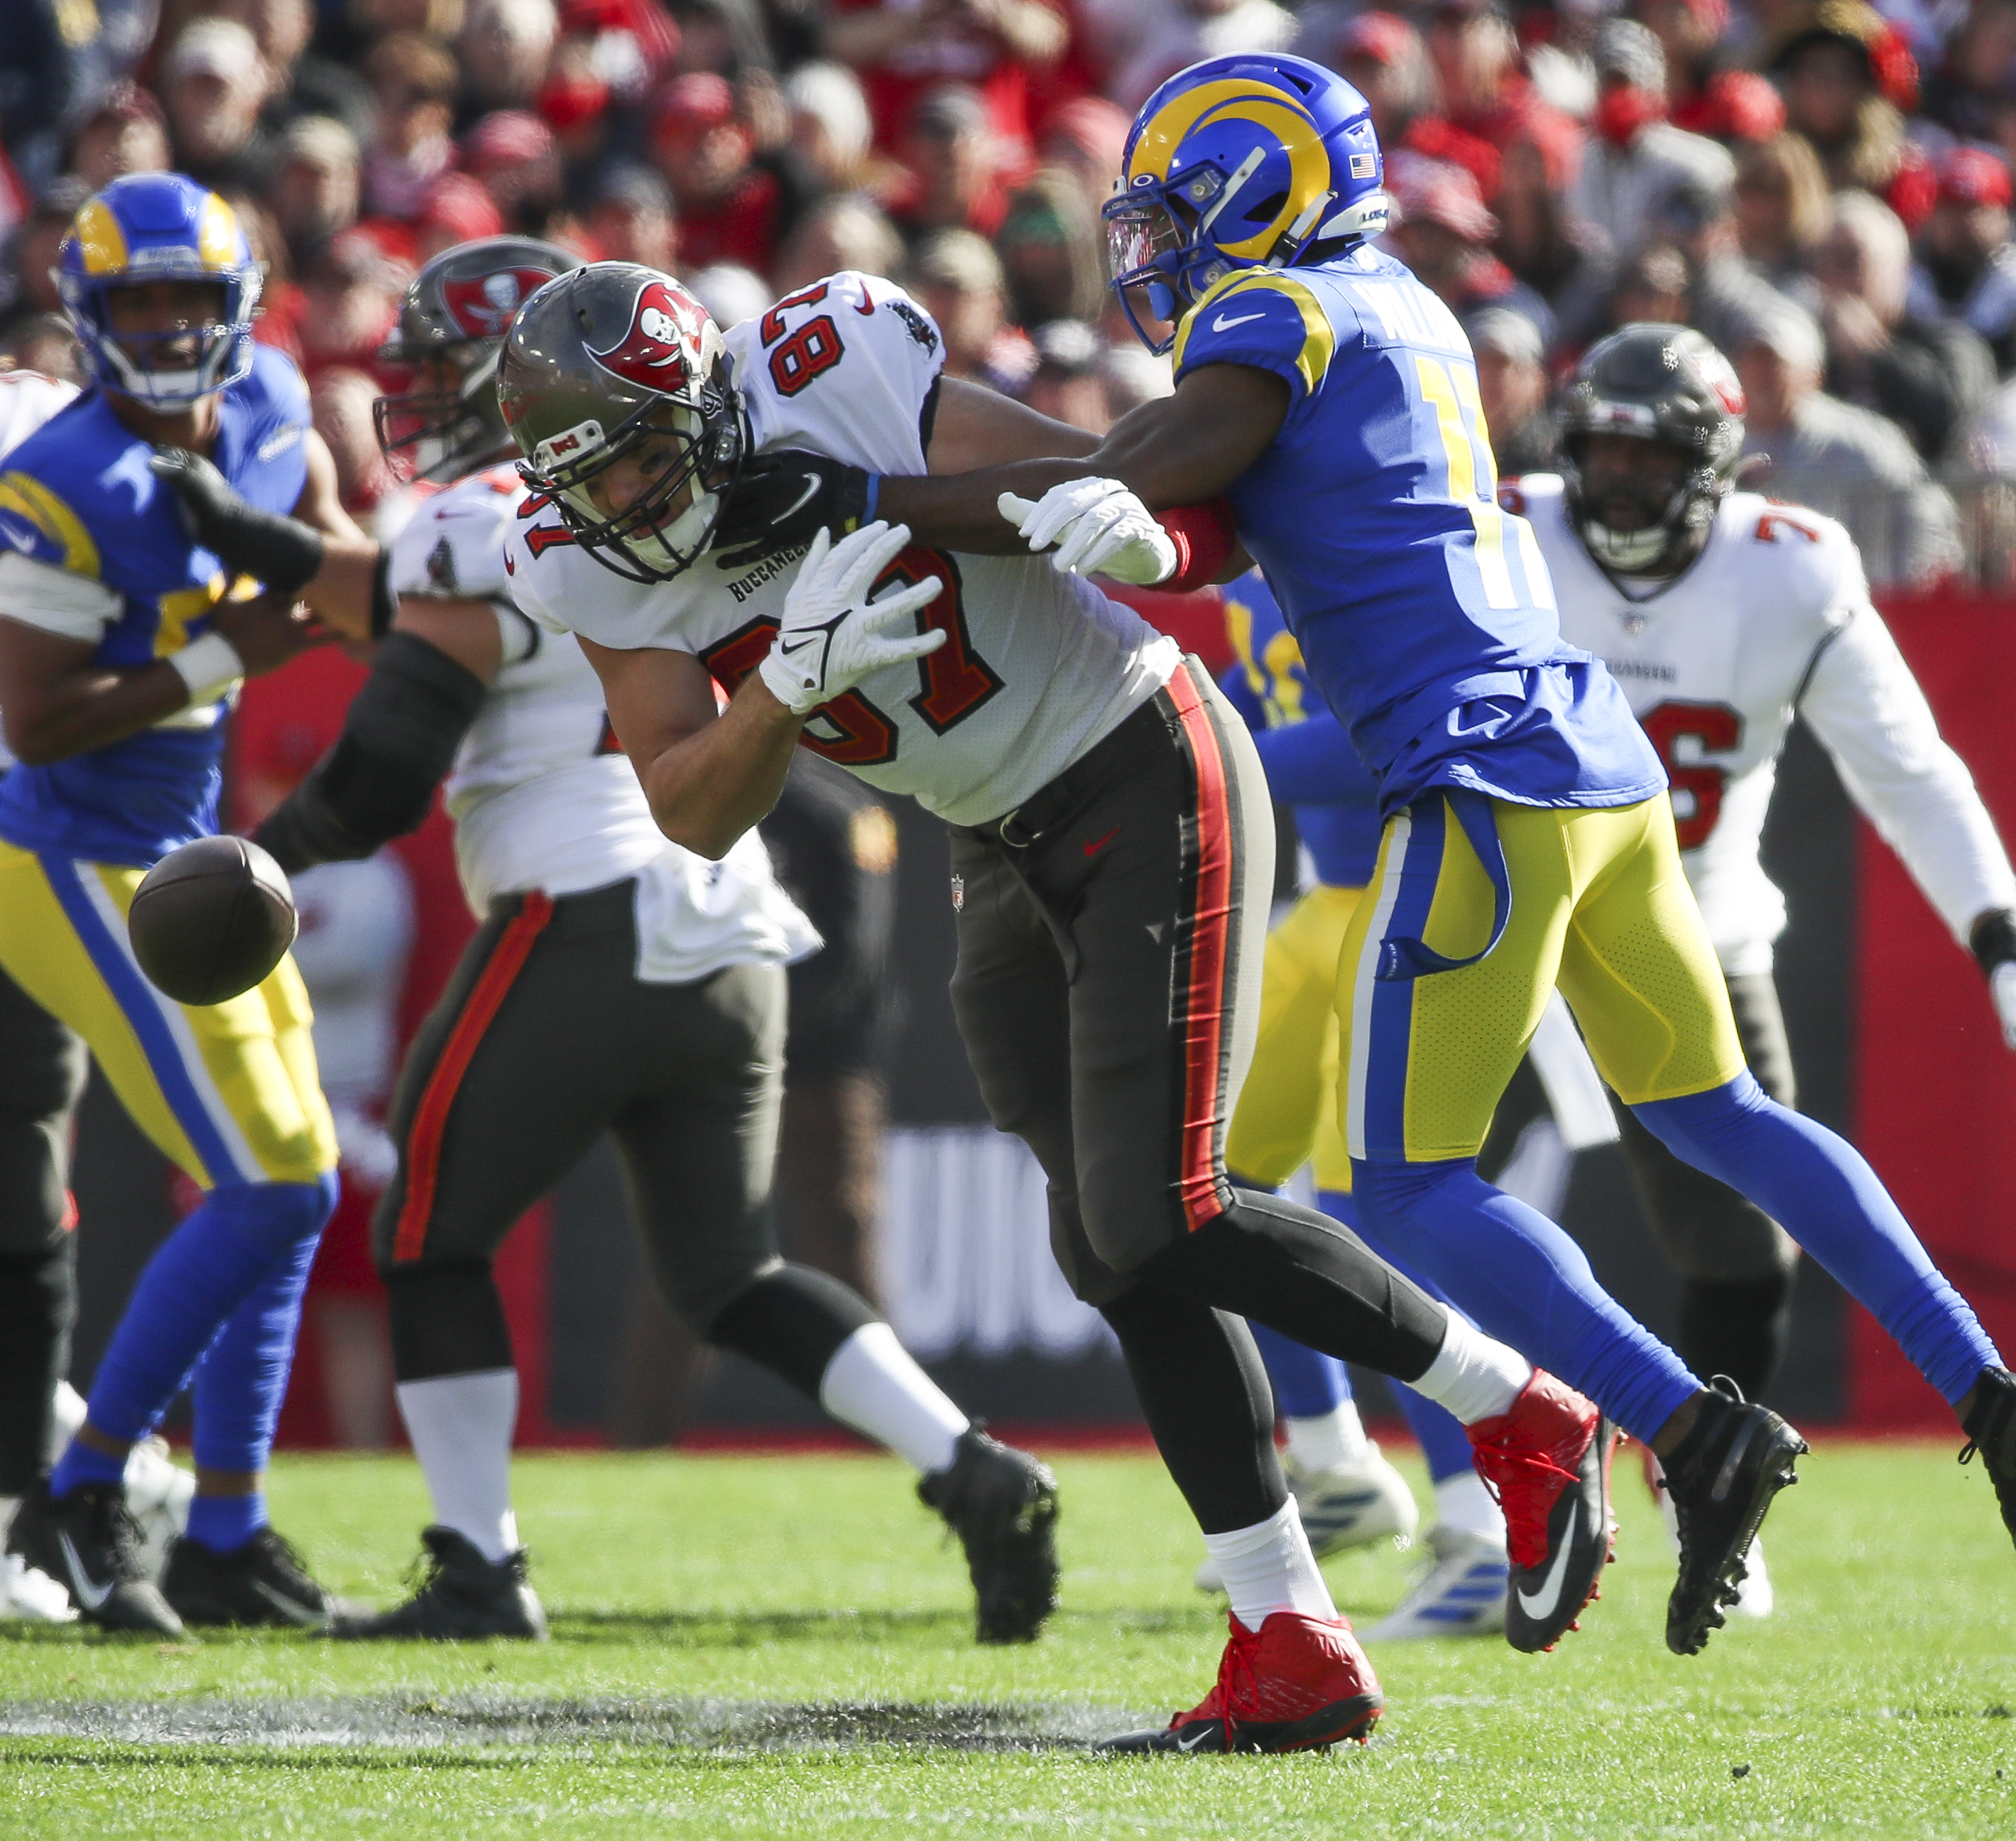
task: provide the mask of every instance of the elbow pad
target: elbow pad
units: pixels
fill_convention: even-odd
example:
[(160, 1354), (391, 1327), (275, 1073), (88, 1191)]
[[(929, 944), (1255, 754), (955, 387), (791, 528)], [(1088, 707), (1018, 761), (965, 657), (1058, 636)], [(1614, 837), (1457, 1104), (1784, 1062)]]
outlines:
[(411, 632), (394, 632), (380, 643), (371, 674), (351, 705), (341, 737), (303, 782), (258, 827), (253, 835), (290, 874), (318, 862), (358, 859), (419, 826), (487, 694), (484, 681), (434, 646)]

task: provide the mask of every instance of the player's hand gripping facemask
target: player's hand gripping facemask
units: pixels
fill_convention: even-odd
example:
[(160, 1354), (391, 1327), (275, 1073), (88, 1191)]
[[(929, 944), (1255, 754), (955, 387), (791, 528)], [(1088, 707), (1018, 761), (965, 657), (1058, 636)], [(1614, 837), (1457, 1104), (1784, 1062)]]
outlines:
[(772, 650), (758, 667), (765, 687), (796, 715), (806, 715), (877, 672), (927, 656), (943, 644), (948, 635), (943, 628), (918, 632), (913, 616), (941, 593), (945, 583), (936, 575), (870, 601), (875, 583), (911, 539), (908, 527), (876, 522), (833, 544), (823, 528), (815, 534), (786, 601), (783, 620)]

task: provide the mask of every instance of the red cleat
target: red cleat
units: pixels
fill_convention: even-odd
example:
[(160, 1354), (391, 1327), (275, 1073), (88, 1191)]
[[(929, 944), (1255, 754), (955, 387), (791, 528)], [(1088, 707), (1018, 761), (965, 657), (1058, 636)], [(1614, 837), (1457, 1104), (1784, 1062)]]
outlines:
[(1610, 1466), (1618, 1431), (1595, 1405), (1546, 1371), (1537, 1371), (1506, 1413), (1469, 1426), (1477, 1468), (1498, 1499), (1506, 1516), (1510, 1573), (1507, 1590), (1506, 1635), (1512, 1647), (1529, 1653), (1552, 1648), (1594, 1596), (1603, 1567), (1614, 1556), (1615, 1525), (1609, 1504)]
[(1325, 1749), (1346, 1740), (1364, 1743), (1380, 1717), (1384, 1702), (1371, 1665), (1345, 1619), (1327, 1621), (1282, 1611), (1268, 1616), (1258, 1632), (1249, 1632), (1234, 1617), (1215, 1687), (1197, 1708), (1175, 1715), (1167, 1729), (1124, 1735), (1103, 1742), (1098, 1749), (1116, 1753), (1274, 1753)]

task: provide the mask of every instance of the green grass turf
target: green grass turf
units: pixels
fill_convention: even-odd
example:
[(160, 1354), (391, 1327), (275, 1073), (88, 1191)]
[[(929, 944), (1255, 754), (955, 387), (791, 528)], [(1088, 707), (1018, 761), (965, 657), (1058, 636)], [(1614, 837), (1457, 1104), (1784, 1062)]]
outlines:
[[(1780, 1609), (1769, 1624), (1735, 1624), (1691, 1661), (1669, 1657), (1660, 1639), (1671, 1562), (1630, 1452), (1618, 1469), (1622, 1555), (1585, 1628), (1552, 1657), (1521, 1658), (1495, 1639), (1377, 1650), (1390, 1710), (1370, 1749), (1290, 1758), (1099, 1760), (1074, 1749), (992, 1752), (913, 1742), (936, 1706), (1007, 1707), (1057, 1731), (1096, 1731), (1195, 1701), (1211, 1678), (1223, 1625), (1188, 1581), (1200, 1549), (1170, 1484), (1148, 1457), (1063, 1456), (1064, 1608), (1039, 1645), (1005, 1652), (974, 1648), (963, 1571), (892, 1461), (865, 1457), (550, 1457), (519, 1465), (520, 1519), (555, 1629), (550, 1645), (341, 1646), (286, 1634), (164, 1645), (10, 1625), (1, 1646), (0, 1836), (176, 1838), (597, 1836), (2016, 1836), (2016, 1566), (1983, 1475), (1954, 1466), (1952, 1449), (1833, 1446), (1805, 1461), (1805, 1481), (1774, 1510), (1767, 1538)], [(396, 1592), (425, 1508), (416, 1474), (401, 1460), (287, 1461), (274, 1477), (275, 1517), (338, 1589), (381, 1600)], [(175, 1744), (74, 1737), (84, 1708), (145, 1701), (162, 1716), (230, 1723), (285, 1701), (294, 1734)], [(781, 1750), (746, 1724), (751, 1702), (783, 1710), (838, 1701), (895, 1708), (873, 1730), (910, 1733), (913, 1742), (833, 1742), (868, 1724), (817, 1719)], [(1341, 1558), (1327, 1569), (1341, 1605), (1368, 1623), (1402, 1591), (1409, 1560), (1388, 1550)], [(646, 1713), (628, 1739), (603, 1736), (596, 1708)], [(370, 1729), (389, 1717), (439, 1728), (403, 1745)], [(546, 1728), (527, 1727), (528, 1705), (556, 1710)]]

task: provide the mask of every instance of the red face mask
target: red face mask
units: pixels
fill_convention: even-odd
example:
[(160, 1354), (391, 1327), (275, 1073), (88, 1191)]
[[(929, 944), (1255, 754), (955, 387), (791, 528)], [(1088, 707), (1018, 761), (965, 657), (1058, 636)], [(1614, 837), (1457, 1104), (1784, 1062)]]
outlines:
[(1628, 148), (1646, 124), (1664, 118), (1666, 111), (1664, 97), (1622, 84), (1605, 91), (1599, 96), (1593, 117), (1594, 126), (1601, 137), (1622, 150)]

